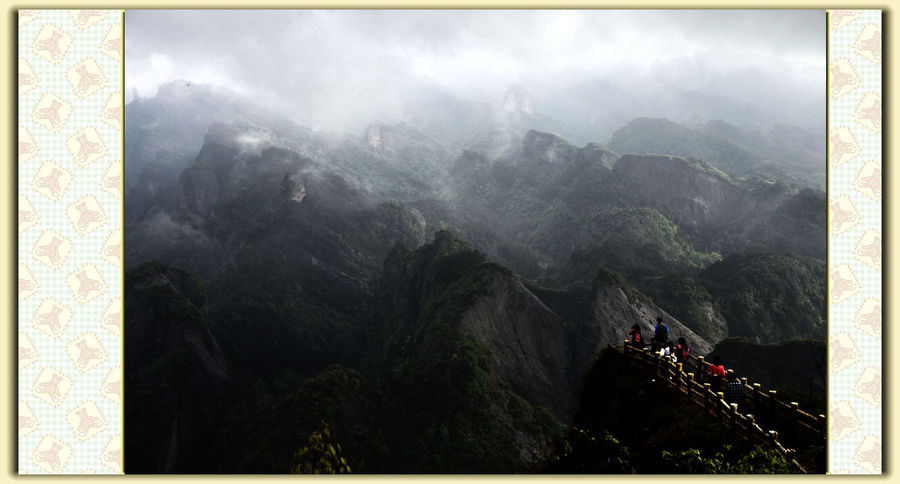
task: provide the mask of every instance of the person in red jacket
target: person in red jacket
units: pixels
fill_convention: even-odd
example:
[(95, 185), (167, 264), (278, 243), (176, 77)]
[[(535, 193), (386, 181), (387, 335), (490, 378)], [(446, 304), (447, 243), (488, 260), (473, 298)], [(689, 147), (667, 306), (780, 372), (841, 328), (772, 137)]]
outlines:
[(713, 392), (717, 392), (721, 391), (722, 383), (723, 379), (727, 374), (719, 356), (715, 356), (712, 364), (708, 367), (707, 372), (710, 378), (710, 385)]
[(636, 324), (633, 326), (629, 335), (631, 338), (631, 342), (630, 340), (631, 345), (641, 349), (644, 347), (644, 343), (642, 333), (640, 326)]

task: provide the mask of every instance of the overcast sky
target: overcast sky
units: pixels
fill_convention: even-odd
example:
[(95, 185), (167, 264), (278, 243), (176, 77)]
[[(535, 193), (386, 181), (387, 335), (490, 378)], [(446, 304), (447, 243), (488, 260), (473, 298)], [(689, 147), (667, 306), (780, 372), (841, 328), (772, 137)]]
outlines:
[(764, 70), (774, 72), (789, 88), (824, 94), (825, 72), (825, 11), (432, 11), (126, 11), (126, 76), (127, 100), (131, 99), (133, 88), (142, 96), (153, 96), (159, 84), (176, 79), (221, 85), (273, 102), (291, 104), (292, 99), (317, 97), (320, 108), (361, 100), (388, 105), (406, 87), (423, 79), (486, 100), (499, 98), (510, 84), (521, 84), (533, 90), (581, 80), (610, 77), (623, 83), (652, 72), (678, 73), (691, 88), (712, 89), (704, 80), (726, 78)]

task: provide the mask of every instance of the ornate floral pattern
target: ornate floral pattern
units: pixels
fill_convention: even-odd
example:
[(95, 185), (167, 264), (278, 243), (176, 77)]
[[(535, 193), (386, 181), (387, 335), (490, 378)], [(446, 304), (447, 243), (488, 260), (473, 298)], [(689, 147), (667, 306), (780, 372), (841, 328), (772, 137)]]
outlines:
[(19, 12), (18, 133), (19, 205), (18, 209), (19, 259), (18, 273), (19, 307), (18, 359), (19, 367), (19, 473), (122, 473), (121, 252), (122, 174), (122, 12), (109, 10), (23, 10)]
[(837, 10), (829, 12), (829, 114), (829, 283), (829, 400), (829, 473), (877, 474), (882, 472), (881, 452), (882, 440), (882, 330), (882, 234), (881, 218), (882, 168), (882, 104), (881, 87), (882, 31), (881, 12), (874, 10)]

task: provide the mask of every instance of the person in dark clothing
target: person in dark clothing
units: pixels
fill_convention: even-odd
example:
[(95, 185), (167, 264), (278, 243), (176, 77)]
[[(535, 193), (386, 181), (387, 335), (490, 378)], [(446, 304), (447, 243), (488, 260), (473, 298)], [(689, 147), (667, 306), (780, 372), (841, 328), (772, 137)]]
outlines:
[(743, 403), (745, 398), (745, 390), (743, 384), (740, 379), (735, 376), (734, 375), (727, 384), (724, 393), (726, 402), (730, 404), (735, 403), (740, 407)]
[(657, 317), (656, 320), (657, 323), (654, 331), (654, 335), (652, 339), (653, 347), (654, 351), (658, 351), (667, 345), (668, 339), (668, 335), (669, 331), (667, 325), (664, 324), (661, 317)]
[(719, 356), (715, 356), (712, 364), (708, 367), (707, 372), (710, 379), (710, 386), (712, 391), (717, 393), (717, 392), (721, 391), (723, 380), (726, 374), (726, 372)]
[(632, 328), (629, 335), (631, 339), (630, 341), (631, 345), (641, 349), (645, 346), (642, 333), (640, 326), (636, 324)]

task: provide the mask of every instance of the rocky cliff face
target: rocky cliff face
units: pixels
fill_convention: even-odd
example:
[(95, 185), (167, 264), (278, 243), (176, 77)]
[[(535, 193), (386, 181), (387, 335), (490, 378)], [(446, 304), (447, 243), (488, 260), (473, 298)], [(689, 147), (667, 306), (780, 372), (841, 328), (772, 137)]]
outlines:
[(712, 351), (712, 345), (665, 311), (641, 297), (637, 297), (619, 284), (608, 281), (599, 281), (595, 284), (592, 306), (595, 323), (588, 328), (596, 335), (595, 353), (607, 344), (620, 344), (625, 340), (633, 325), (640, 326), (647, 341), (653, 334), (657, 317), (662, 317), (669, 328), (669, 341), (676, 341), (680, 337), (685, 337), (693, 353), (703, 355)]
[[(157, 263), (149, 263), (130, 271), (126, 280), (126, 289), (130, 296), (126, 309), (134, 309), (125, 314), (131, 324), (126, 325), (126, 338), (136, 343), (125, 359), (126, 373), (129, 367), (139, 368), (146, 366), (147, 362), (178, 348), (186, 348), (197, 357), (200, 366), (198, 370), (208, 376), (210, 384), (229, 380), (227, 364), (217, 342), (204, 322), (201, 311), (207, 302), (201, 283), (186, 272)], [(155, 321), (137, 307), (149, 302), (156, 305), (152, 313), (164, 317)], [(152, 347), (141, 345), (146, 341), (155, 342)]]
[(540, 405), (552, 410), (556, 415), (569, 416), (574, 410), (575, 382), (569, 372), (571, 364), (571, 328), (518, 281), (507, 275), (496, 274), (493, 278), (490, 295), (479, 299), (464, 313), (460, 322), (460, 329), (485, 345), (490, 352), (491, 371), (496, 378), (510, 385), (516, 393), (525, 397), (534, 405)]
[(192, 163), (204, 143), (204, 137), (211, 123), (240, 120), (247, 122), (261, 117), (260, 110), (252, 107), (246, 101), (227, 89), (180, 80), (161, 85), (154, 98), (138, 98), (125, 106), (125, 115), (128, 120), (125, 126), (125, 170), (124, 175), (126, 218), (144, 211), (145, 203), (179, 177), (180, 173)]
[(608, 167), (612, 166), (616, 159), (616, 155), (599, 143), (589, 143), (582, 148), (576, 147), (557, 135), (532, 129), (527, 132), (522, 140), (522, 146), (519, 158), (520, 163), (531, 164), (554, 164), (571, 166), (581, 162), (594, 163)]
[(432, 139), (425, 135), (402, 125), (372, 125), (366, 129), (366, 144), (375, 151), (386, 155), (395, 163), (401, 161), (408, 163), (412, 166), (421, 165), (438, 165), (447, 158), (448, 154), (444, 148)]
[(213, 216), (220, 204), (238, 198), (252, 185), (265, 178), (284, 180), (285, 174), (296, 186), (289, 198), (303, 199), (307, 190), (300, 175), (312, 162), (291, 150), (270, 146), (266, 140), (270, 134), (247, 126), (218, 124), (213, 124), (206, 135), (204, 145), (191, 165), (182, 172), (178, 180), (177, 209), (181, 215), (194, 222), (199, 222)]
[(227, 184), (227, 178), (234, 166), (234, 161), (238, 151), (232, 147), (215, 143), (204, 145), (192, 166), (183, 171), (179, 179), (178, 208), (184, 213), (195, 218), (204, 218), (212, 215), (219, 201), (222, 185)]
[(787, 250), (815, 257), (824, 257), (825, 223), (821, 218), (810, 215), (821, 212), (825, 200), (810, 190), (798, 191), (785, 185), (760, 178), (748, 178), (734, 182), (721, 172), (705, 163), (669, 156), (628, 154), (618, 159), (613, 170), (631, 190), (636, 202), (656, 209), (678, 225), (680, 230), (702, 249), (713, 248), (727, 252), (753, 247), (769, 250)]
[(679, 225), (698, 230), (704, 230), (723, 222), (723, 216), (732, 213), (740, 198), (738, 189), (730, 182), (714, 172), (701, 170), (680, 158), (668, 156), (646, 155), (624, 155), (615, 163), (614, 171), (632, 186), (638, 196), (644, 199), (649, 206), (657, 207), (668, 217)]

